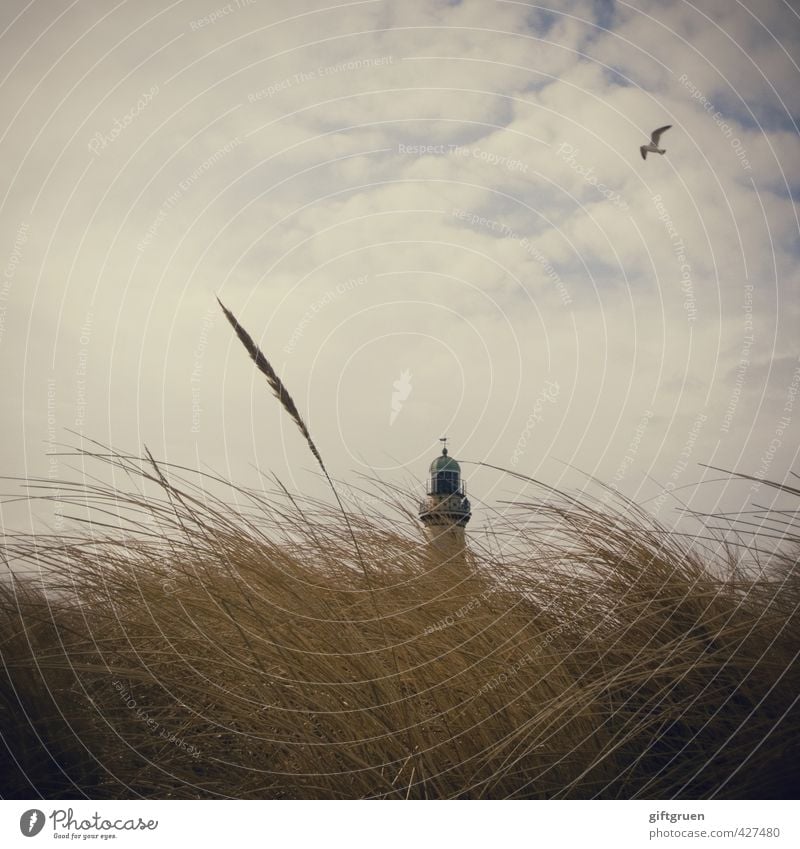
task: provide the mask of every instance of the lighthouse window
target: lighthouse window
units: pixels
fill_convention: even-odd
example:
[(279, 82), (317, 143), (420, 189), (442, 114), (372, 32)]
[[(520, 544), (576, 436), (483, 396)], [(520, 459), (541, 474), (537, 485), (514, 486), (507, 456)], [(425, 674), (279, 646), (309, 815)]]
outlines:
[(442, 471), (438, 473), (436, 483), (436, 492), (442, 494), (448, 494), (456, 492), (458, 488), (458, 473), (451, 471)]

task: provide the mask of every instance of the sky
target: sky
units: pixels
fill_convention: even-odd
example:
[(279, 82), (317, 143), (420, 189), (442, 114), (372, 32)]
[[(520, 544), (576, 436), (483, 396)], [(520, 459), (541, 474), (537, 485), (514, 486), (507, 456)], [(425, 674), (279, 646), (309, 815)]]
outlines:
[[(4, 377), (0, 471), (8, 477), (77, 478), (95, 470), (53, 452), (97, 441), (123, 452), (142, 452), (258, 489), (272, 473), (296, 493), (324, 494), (315, 460), (231, 331), (215, 302), (219, 297), (247, 328), (288, 386), (333, 477), (356, 484), (365, 475), (422, 493), (427, 470), (445, 434), (469, 484), (476, 532), (535, 488), (487, 463), (574, 493), (600, 480), (671, 525), (681, 509), (740, 510), (773, 498), (765, 486), (732, 480), (708, 466), (794, 483), (800, 442), (800, 246), (795, 198), (800, 190), (800, 12), (785, 0), (658, 0), (533, 3), (514, 0), (301, 2), (5, 0), (0, 8), (0, 90), (6, 118), (0, 138), (0, 354)], [(51, 502), (2, 506), (3, 527), (64, 524)], [(652, 130), (665, 124), (661, 154), (639, 155)], [(5, 481), (4, 493), (20, 494), (19, 482)]]

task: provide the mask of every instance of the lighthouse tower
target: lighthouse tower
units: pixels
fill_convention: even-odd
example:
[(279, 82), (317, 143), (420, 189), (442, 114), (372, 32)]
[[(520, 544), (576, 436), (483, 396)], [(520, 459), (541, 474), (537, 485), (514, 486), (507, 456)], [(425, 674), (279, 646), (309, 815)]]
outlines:
[(426, 496), (420, 505), (419, 516), (431, 541), (463, 545), (464, 541), (464, 529), (471, 517), (470, 503), (466, 496), (466, 485), (461, 479), (461, 469), (457, 461), (449, 456), (445, 437), (440, 440), (443, 444), (442, 454), (431, 463)]

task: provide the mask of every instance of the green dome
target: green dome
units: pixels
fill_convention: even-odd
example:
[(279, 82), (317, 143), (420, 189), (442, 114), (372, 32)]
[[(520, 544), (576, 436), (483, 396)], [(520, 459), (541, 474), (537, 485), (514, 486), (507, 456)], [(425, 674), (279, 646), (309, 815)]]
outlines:
[(431, 476), (435, 475), (440, 472), (446, 471), (453, 472), (460, 474), (460, 466), (457, 461), (448, 455), (446, 449), (444, 449), (443, 454), (435, 459), (430, 466), (430, 472)]

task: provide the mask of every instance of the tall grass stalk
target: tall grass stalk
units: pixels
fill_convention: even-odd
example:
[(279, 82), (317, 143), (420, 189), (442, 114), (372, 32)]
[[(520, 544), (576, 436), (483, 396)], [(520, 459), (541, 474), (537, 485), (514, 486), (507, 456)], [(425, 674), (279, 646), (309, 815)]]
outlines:
[(301, 432), (312, 454), (317, 461), (333, 493), (350, 534), (360, 563), (368, 582), (369, 578), (366, 564), (361, 554), (356, 536), (353, 532), (348, 515), (320, 454), (295, 403), (281, 379), (267, 358), (235, 317), (217, 297), (220, 307), (253, 361), (261, 373), (264, 374), (270, 387), (283, 408)]

